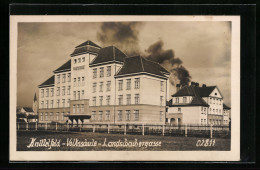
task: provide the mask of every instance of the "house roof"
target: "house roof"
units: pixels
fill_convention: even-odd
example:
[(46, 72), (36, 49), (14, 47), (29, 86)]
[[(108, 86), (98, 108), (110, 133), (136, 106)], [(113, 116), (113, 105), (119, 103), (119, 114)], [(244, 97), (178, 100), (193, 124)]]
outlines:
[(72, 57), (74, 56), (83, 54), (89, 52), (89, 53), (93, 53), (97, 54), (99, 51), (99, 50), (101, 47), (89, 40), (75, 47), (75, 49), (71, 55)]
[(39, 85), (39, 87), (51, 85), (55, 84), (54, 83), (54, 78), (55, 76), (54, 75), (52, 76), (44, 82), (43, 83)]
[(54, 73), (63, 72), (72, 70), (71, 69), (71, 60), (68, 60), (68, 61), (59, 67), (58, 69), (54, 70)]
[(83, 43), (75, 47), (78, 48), (84, 46), (89, 45), (100, 48), (102, 48), (93, 42), (89, 40), (87, 41), (86, 41)]
[(231, 108), (227, 106), (227, 105), (223, 103), (223, 109), (230, 110)]
[(127, 56), (124, 53), (114, 46), (107, 46), (109, 47), (101, 48), (99, 51), (97, 56), (90, 64), (90, 66), (111, 62), (124, 62), (124, 60)]
[(30, 107), (23, 107), (23, 109), (27, 112), (33, 112), (33, 109)]
[(192, 86), (188, 86), (186, 85), (173, 95), (172, 96), (172, 97), (187, 96), (193, 96), (197, 95), (201, 97), (209, 97), (209, 96), (216, 87), (216, 86), (200, 87)]
[(117, 77), (125, 75), (141, 73), (146, 73), (161, 77), (166, 78), (167, 78), (164, 74), (164, 73), (169, 74), (169, 72), (158, 63), (151, 61), (146, 59), (141, 56), (132, 56), (134, 57), (129, 57), (125, 58), (125, 61), (123, 66), (116, 75), (115, 77)]

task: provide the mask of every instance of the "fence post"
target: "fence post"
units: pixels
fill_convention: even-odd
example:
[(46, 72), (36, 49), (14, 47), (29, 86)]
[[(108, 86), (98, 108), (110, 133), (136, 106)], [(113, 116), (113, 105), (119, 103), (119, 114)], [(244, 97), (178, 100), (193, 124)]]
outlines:
[(142, 130), (142, 134), (144, 137), (144, 122), (142, 126), (143, 127)]
[(163, 129), (162, 134), (164, 137), (165, 129), (165, 125), (163, 125)]
[(37, 130), (38, 126), (37, 128), (38, 123), (36, 121), (35, 125), (35, 129), (37, 132)]
[(57, 121), (56, 123), (56, 132), (58, 128), (57, 125)]
[(185, 126), (185, 137), (187, 137), (187, 123)]
[(26, 130), (28, 130), (28, 121), (26, 124)]
[(17, 127), (19, 131), (19, 122), (16, 124), (18, 124)]
[(124, 134), (125, 136), (126, 134), (126, 124), (125, 122)]
[(108, 122), (108, 135), (110, 132), (110, 124)]
[(212, 127), (213, 125), (211, 123), (210, 128), (210, 138), (212, 138), (213, 128)]
[(47, 121), (45, 125), (45, 130), (47, 130)]
[(93, 126), (93, 133), (95, 133), (95, 123)]

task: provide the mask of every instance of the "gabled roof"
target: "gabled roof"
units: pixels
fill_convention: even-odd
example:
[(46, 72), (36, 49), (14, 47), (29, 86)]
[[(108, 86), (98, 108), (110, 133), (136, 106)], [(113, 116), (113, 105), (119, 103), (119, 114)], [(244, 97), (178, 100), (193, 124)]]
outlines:
[(231, 108), (227, 106), (227, 105), (223, 103), (223, 109), (228, 110), (232, 109)]
[(197, 87), (199, 88), (200, 96), (203, 97), (208, 97), (216, 87), (217, 86), (210, 86), (206, 87)]
[(125, 61), (123, 66), (118, 72), (115, 77), (118, 77), (131, 74), (151, 74), (155, 76), (163, 78), (168, 78), (163, 74), (169, 74), (169, 72), (158, 63), (151, 61), (146, 59), (141, 56), (132, 56), (134, 57), (129, 57), (125, 58)]
[(98, 54), (96, 58), (90, 63), (90, 66), (102, 64), (106, 63), (115, 62), (121, 62), (123, 63), (125, 58), (127, 57), (124, 53), (114, 46), (107, 46), (109, 47), (102, 48), (100, 49)]
[(39, 85), (39, 87), (50, 86), (50, 85), (54, 85), (54, 78), (55, 76), (54, 75), (52, 76), (44, 82), (43, 83)]
[(173, 95), (172, 96), (172, 97), (185, 96), (195, 96), (195, 94), (196, 94), (201, 97), (209, 97), (209, 96), (216, 87), (216, 86), (200, 87), (192, 86), (188, 86), (186, 85)]
[(71, 70), (71, 60), (68, 60), (68, 61), (57, 69), (53, 71), (55, 73), (69, 71)]
[(85, 42), (77, 46), (76, 47), (76, 48), (84, 46), (89, 45), (100, 48), (102, 48), (93, 42), (89, 40)]
[(33, 112), (33, 109), (30, 107), (23, 107), (23, 109), (27, 112)]

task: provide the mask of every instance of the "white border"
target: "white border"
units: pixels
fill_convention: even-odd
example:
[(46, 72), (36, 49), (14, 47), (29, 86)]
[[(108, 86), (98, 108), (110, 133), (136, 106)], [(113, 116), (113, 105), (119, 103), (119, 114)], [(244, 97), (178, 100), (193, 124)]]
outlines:
[[(10, 18), (10, 107), (10, 148), (9, 146), (10, 154), (10, 161), (239, 161), (240, 159), (240, 16), (157, 16), (88, 16), (44, 16), (40, 15), (30, 16), (20, 16), (11, 15)], [(103, 22), (106, 21), (182, 21), (232, 21), (232, 37), (231, 60), (231, 103), (232, 113), (231, 117), (232, 121), (231, 136), (231, 151), (16, 151), (16, 120), (17, 80), (17, 29), (18, 22)]]

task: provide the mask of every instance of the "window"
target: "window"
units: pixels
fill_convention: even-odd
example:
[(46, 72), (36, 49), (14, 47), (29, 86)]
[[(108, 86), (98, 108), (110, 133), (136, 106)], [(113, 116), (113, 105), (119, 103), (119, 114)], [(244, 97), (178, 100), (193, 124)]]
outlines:
[(212, 102), (212, 98), (209, 99), (211, 105)]
[(176, 103), (179, 103), (179, 98), (177, 96), (176, 101)]
[(62, 106), (65, 107), (65, 99), (62, 99)]
[(213, 109), (213, 113), (215, 114), (215, 109)]
[(80, 86), (80, 77), (78, 77), (78, 86)]
[(100, 82), (100, 92), (103, 92), (103, 82)]
[(49, 89), (47, 87), (46, 92), (46, 97), (49, 97)]
[(204, 112), (206, 112), (206, 108), (204, 108)]
[(100, 78), (104, 77), (104, 67), (101, 67), (100, 70)]
[(107, 77), (110, 77), (111, 75), (111, 66), (107, 66)]
[(77, 62), (77, 59), (74, 59), (74, 64), (78, 63)]
[(82, 90), (82, 96), (81, 96), (83, 100), (84, 98), (84, 90)]
[(108, 111), (110, 110), (106, 111), (106, 115), (105, 120), (110, 120), (110, 111)]
[(40, 120), (43, 121), (43, 113), (40, 113)]
[(99, 101), (101, 107), (103, 103), (103, 96), (99, 96)]
[(215, 98), (213, 98), (213, 104), (215, 104)]
[(122, 110), (119, 110), (118, 113), (118, 121), (122, 121)]
[(41, 89), (41, 96), (43, 99), (44, 95), (44, 89)]
[(134, 120), (137, 121), (139, 120), (139, 110), (134, 110)]
[(45, 102), (41, 101), (41, 108), (44, 108), (44, 103)]
[(57, 108), (59, 108), (59, 102), (60, 102), (58, 98), (57, 103)]
[(77, 112), (76, 111), (76, 107), (77, 106), (73, 105), (73, 113)]
[(130, 110), (126, 110), (126, 121), (130, 121)]
[(135, 78), (135, 89), (139, 89), (140, 87), (140, 78)]
[(96, 120), (96, 111), (92, 111), (92, 115), (91, 118), (92, 120)]
[(119, 80), (118, 83), (118, 89), (120, 92), (123, 88), (123, 80)]
[(54, 88), (51, 88), (51, 97), (55, 96), (54, 95)]
[(110, 91), (111, 89), (111, 81), (107, 81), (107, 85), (106, 83), (107, 87), (107, 89), (105, 90)]
[(81, 104), (81, 113), (84, 113), (84, 104)]
[(206, 119), (204, 119), (204, 124), (206, 124)]
[(60, 75), (57, 75), (57, 82), (59, 85), (60, 81)]
[(164, 120), (164, 116), (163, 111), (160, 111), (160, 121), (162, 122)]
[(203, 125), (203, 119), (201, 119), (201, 125)]
[(62, 89), (62, 96), (66, 95), (65, 94), (65, 86), (63, 86)]
[(135, 104), (139, 104), (140, 102), (140, 95), (139, 94), (135, 94)]
[(76, 91), (73, 91), (73, 99), (76, 100)]
[(102, 120), (103, 118), (103, 111), (99, 111), (99, 119), (97, 120)]
[(81, 62), (81, 58), (78, 58), (78, 62), (80, 63)]
[(183, 97), (183, 103), (186, 103), (187, 101), (187, 97)]
[(86, 85), (85, 84), (85, 77), (82, 77), (82, 86)]
[(62, 112), (61, 115), (61, 119), (63, 122), (64, 118), (64, 112)]
[(53, 120), (53, 113), (51, 111), (50, 116), (50, 120)]
[(108, 95), (106, 99), (107, 105), (110, 105), (110, 95)]
[(119, 103), (118, 101), (119, 105), (121, 105), (123, 104), (123, 95), (119, 95), (118, 99)]
[(77, 96), (78, 98), (76, 99), (80, 100), (80, 92), (79, 90), (77, 95), (79, 96)]
[(48, 101), (46, 101), (46, 108), (48, 108)]
[(129, 105), (131, 104), (131, 94), (127, 94), (127, 103), (126, 101), (127, 105)]
[(68, 80), (66, 81), (70, 82), (71, 80), (71, 73), (68, 73)]
[(82, 57), (82, 62), (85, 62), (85, 57)]
[(66, 79), (66, 74), (63, 74), (62, 77), (62, 83), (65, 83)]
[(181, 112), (181, 108), (178, 108), (178, 112)]
[(50, 108), (53, 108), (53, 100), (51, 100), (50, 104)]
[(96, 106), (96, 97), (93, 97), (92, 100), (92, 105), (95, 106)]
[(127, 79), (127, 85), (126, 90), (130, 90), (131, 88), (131, 79)]
[(70, 105), (70, 99), (67, 99), (67, 107), (71, 106)]
[(48, 119), (48, 113), (46, 111), (45, 116), (45, 121), (49, 120)]
[(162, 81), (160, 82), (161, 92), (164, 92), (164, 82)]
[(57, 112), (56, 115), (56, 119), (58, 122), (59, 118), (59, 112)]
[(77, 106), (77, 108), (76, 112), (79, 113), (80, 113), (80, 105), (79, 104), (75, 106)]
[(97, 78), (97, 69), (95, 69), (97, 68), (93, 69), (93, 79)]
[(97, 83), (93, 83), (92, 88), (93, 86), (93, 93), (97, 92), (96, 91), (96, 89)]
[(61, 95), (60, 94), (60, 87), (57, 87), (57, 96)]
[(163, 96), (160, 96), (160, 106), (163, 106), (164, 101), (163, 100)]
[(70, 91), (71, 87), (69, 85), (67, 89), (67, 94), (70, 95)]
[(74, 78), (74, 86), (76, 86), (76, 78)]

